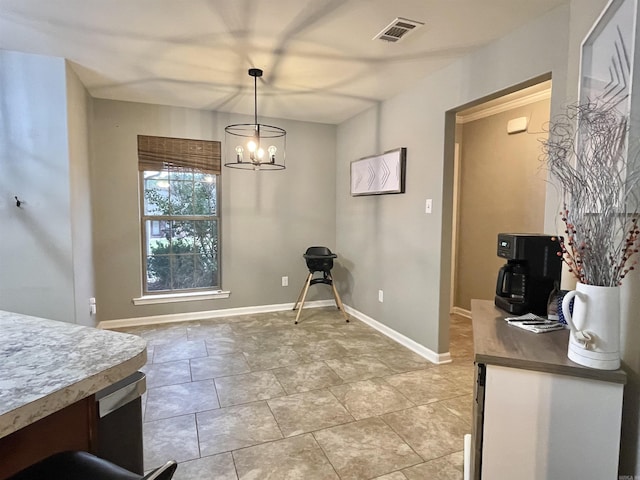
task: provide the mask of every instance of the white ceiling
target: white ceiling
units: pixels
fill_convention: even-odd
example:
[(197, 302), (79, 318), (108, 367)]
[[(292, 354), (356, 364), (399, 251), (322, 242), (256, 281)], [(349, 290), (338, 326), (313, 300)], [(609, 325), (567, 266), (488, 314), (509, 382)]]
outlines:
[[(421, 78), (569, 0), (0, 0), (0, 48), (67, 58), (93, 97), (253, 114), (253, 79), (246, 74), (249, 67), (261, 68), (266, 72), (258, 84), (258, 115), (336, 124), (409, 87)], [(371, 39), (398, 16), (424, 22), (425, 26), (396, 44)]]

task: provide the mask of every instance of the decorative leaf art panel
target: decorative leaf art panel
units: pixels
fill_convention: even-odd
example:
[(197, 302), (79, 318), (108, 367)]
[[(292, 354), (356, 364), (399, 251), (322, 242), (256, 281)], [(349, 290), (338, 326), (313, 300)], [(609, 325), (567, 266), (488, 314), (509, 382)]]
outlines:
[(382, 154), (364, 158), (357, 160), (351, 162), (351, 196), (373, 195), (397, 193), (404, 193), (405, 189), (405, 178), (406, 148), (402, 147)]

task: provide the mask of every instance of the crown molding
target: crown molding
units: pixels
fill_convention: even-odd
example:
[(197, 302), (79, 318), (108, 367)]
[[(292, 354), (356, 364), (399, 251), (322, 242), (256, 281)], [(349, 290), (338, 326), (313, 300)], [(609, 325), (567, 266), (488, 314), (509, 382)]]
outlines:
[(540, 101), (548, 99), (551, 97), (551, 89), (546, 90), (534, 93), (515, 99), (506, 101), (465, 115), (458, 113), (456, 116), (456, 124), (463, 124), (484, 118), (513, 109), (519, 107)]

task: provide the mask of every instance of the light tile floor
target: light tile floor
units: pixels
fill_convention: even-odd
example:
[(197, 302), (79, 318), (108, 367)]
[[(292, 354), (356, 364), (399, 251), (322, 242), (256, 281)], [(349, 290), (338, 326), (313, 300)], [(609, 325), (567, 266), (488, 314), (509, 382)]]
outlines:
[(335, 308), (303, 310), (300, 325), (294, 325), (294, 312), (281, 312), (124, 329), (145, 338), (148, 342), (147, 391), (143, 399), (145, 468), (151, 468), (173, 458), (180, 462), (175, 480), (357, 479), (402, 480), (427, 479), (462, 479), (463, 436), (471, 431), (473, 377), (471, 324), (468, 319), (453, 316), (450, 329), (452, 364), (434, 365), (354, 318), (347, 324)]

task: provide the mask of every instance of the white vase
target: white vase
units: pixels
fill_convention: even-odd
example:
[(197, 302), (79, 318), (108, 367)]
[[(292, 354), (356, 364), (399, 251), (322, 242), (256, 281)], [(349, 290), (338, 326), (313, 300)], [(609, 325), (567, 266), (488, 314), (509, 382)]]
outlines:
[[(569, 338), (568, 355), (569, 359), (581, 365), (604, 370), (614, 370), (620, 368), (620, 287), (608, 287), (588, 285), (578, 282), (575, 290), (568, 293), (563, 297), (562, 310), (564, 315), (571, 330)], [(570, 301), (575, 298), (572, 315), (570, 311)]]

